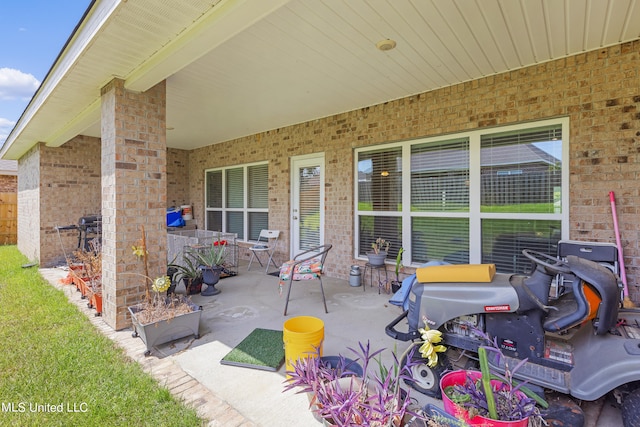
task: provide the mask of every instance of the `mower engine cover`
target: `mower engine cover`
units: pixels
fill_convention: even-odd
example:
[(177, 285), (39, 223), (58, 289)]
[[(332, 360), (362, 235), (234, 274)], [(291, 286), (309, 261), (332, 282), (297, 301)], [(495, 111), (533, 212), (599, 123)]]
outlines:
[(514, 312), (519, 308), (519, 301), (516, 291), (510, 282), (511, 274), (496, 273), (490, 283), (480, 282), (414, 283), (409, 296), (409, 311), (408, 316), (409, 330), (414, 331), (424, 326), (423, 317), (427, 319), (427, 326), (431, 329), (437, 329), (447, 321), (461, 316), (481, 313)]

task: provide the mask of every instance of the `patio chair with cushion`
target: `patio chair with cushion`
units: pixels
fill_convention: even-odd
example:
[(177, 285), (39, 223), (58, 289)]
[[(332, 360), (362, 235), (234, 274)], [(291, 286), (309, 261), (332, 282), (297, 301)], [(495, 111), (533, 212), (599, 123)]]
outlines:
[(325, 312), (328, 313), (325, 296), (322, 283), (322, 275), (324, 271), (326, 258), (329, 251), (332, 248), (332, 244), (325, 244), (305, 251), (297, 255), (291, 260), (286, 262), (280, 268), (280, 290), (286, 282), (289, 282), (284, 312), (286, 317), (291, 288), (293, 282), (318, 279), (321, 289)]
[(274, 230), (262, 229), (258, 238), (253, 244), (249, 249), (251, 251), (251, 255), (247, 270), (250, 270), (253, 260), (257, 259), (261, 267), (265, 267), (257, 253), (265, 253), (269, 256), (266, 265), (265, 272), (268, 273), (269, 264), (272, 264), (277, 270), (278, 267), (273, 260), (273, 255), (275, 251), (277, 242), (280, 234), (280, 230)]

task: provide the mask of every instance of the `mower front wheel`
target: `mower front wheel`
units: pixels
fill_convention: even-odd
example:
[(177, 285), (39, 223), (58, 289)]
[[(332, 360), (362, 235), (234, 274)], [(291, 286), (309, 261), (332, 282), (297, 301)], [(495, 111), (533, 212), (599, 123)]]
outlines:
[(411, 365), (409, 370), (412, 376), (412, 380), (405, 379), (405, 383), (412, 388), (421, 393), (434, 398), (441, 399), (440, 380), (445, 371), (449, 368), (449, 362), (446, 356), (439, 354), (438, 363), (434, 368), (427, 366), (427, 360), (421, 357), (419, 352), (415, 351), (402, 361), (403, 366), (407, 364), (407, 359), (411, 356)]

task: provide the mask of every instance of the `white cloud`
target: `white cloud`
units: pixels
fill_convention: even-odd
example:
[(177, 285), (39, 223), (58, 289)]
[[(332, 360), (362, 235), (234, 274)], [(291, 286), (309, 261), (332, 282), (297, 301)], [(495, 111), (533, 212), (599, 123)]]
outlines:
[(0, 146), (3, 144), (16, 122), (0, 117)]
[(19, 70), (8, 68), (0, 68), (0, 100), (11, 100), (19, 98), (29, 99), (35, 92), (41, 83), (31, 74), (24, 73)]

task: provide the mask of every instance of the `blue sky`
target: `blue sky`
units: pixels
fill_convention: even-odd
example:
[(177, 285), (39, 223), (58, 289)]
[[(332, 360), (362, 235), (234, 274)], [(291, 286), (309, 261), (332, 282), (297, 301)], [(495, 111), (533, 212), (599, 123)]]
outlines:
[(11, 0), (3, 2), (0, 11), (0, 39), (2, 43), (0, 49), (0, 146), (4, 141), (26, 107), (33, 94), (46, 75), (54, 61), (92, 0)]

